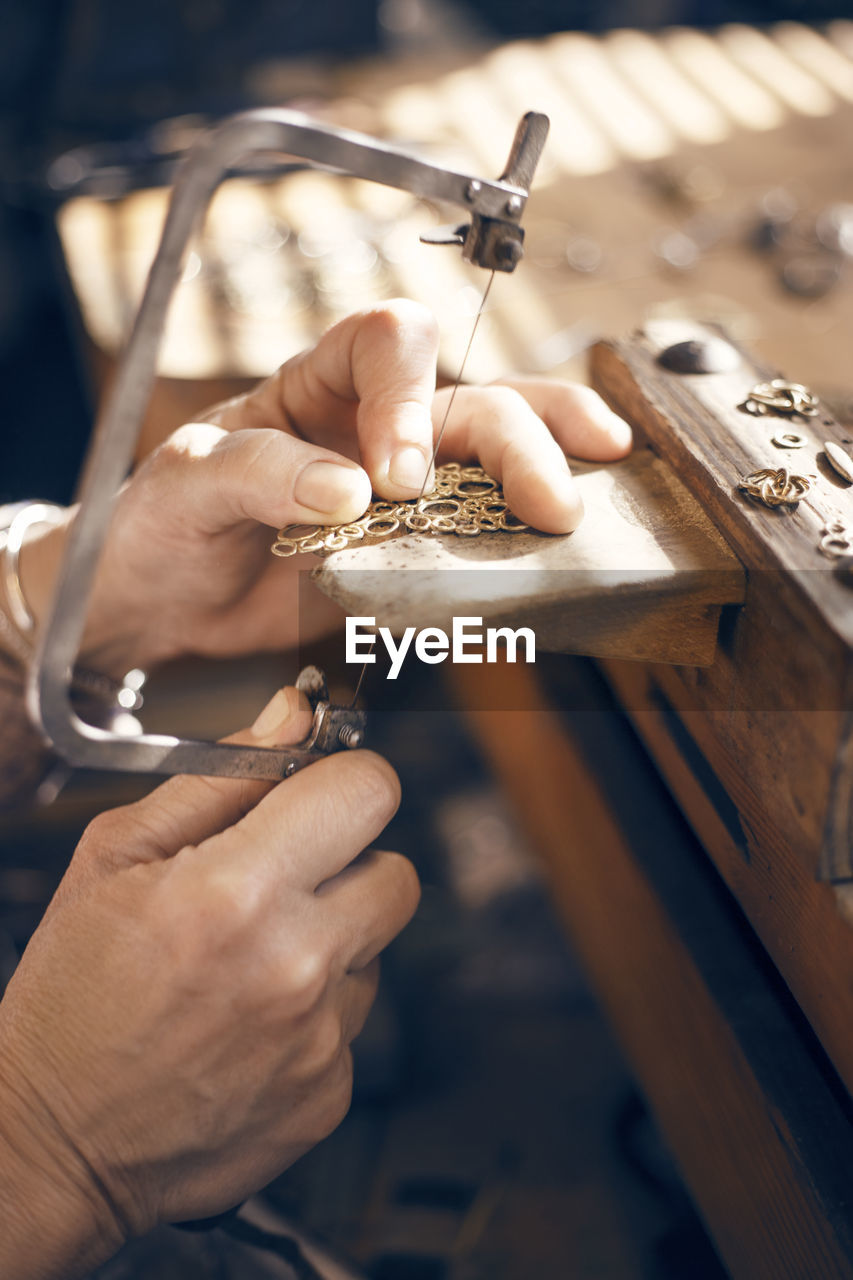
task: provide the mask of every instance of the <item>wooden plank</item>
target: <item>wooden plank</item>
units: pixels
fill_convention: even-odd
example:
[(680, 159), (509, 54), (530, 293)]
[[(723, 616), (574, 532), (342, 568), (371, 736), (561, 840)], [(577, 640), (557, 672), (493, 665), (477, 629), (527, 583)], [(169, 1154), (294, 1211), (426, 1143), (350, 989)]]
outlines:
[[(740, 767), (723, 749), (706, 714), (681, 704), (678, 686), (669, 670), (623, 663), (606, 663), (603, 671), (679, 804), (773, 960), (848, 1089), (853, 1093), (853, 1042), (848, 1031), (853, 1022), (853, 916), (850, 887), (839, 888), (816, 880), (780, 833), (743, 817), (747, 809), (742, 792), (747, 782)], [(803, 750), (803, 766), (806, 772), (816, 752)]]
[[(475, 699), (499, 706), (509, 684), (526, 712), (472, 712), (469, 721), (545, 864), (562, 916), (721, 1254), (736, 1280), (812, 1280), (853, 1274), (850, 1205), (853, 1139), (850, 1109), (799, 1018), (786, 1001), (702, 853), (674, 815), (635, 740), (618, 732), (621, 718), (600, 704), (595, 715), (573, 715), (571, 737), (527, 668), (480, 668), (453, 672), (463, 702), (475, 684)], [(594, 705), (589, 671), (577, 676), (578, 699), (587, 711)]]
[(593, 355), (593, 380), (606, 399), (629, 419), (671, 466), (721, 530), (748, 570), (746, 605), (727, 629), (713, 668), (704, 673), (681, 671), (671, 693), (678, 709), (705, 712), (706, 737), (719, 743), (719, 767), (729, 779), (755, 856), (768, 849), (785, 848), (811, 874), (843, 879), (853, 874), (853, 810), (843, 762), (850, 750), (850, 709), (853, 702), (853, 596), (817, 549), (824, 514), (831, 507), (853, 528), (853, 492), (821, 461), (822, 440), (834, 439), (844, 447), (850, 433), (827, 413), (796, 427), (809, 441), (795, 467), (819, 476), (815, 489), (792, 515), (754, 505), (737, 490), (739, 478), (761, 466), (783, 464), (769, 437), (786, 421), (752, 417), (738, 409), (754, 383), (773, 373), (741, 352), (741, 365), (731, 373), (692, 375), (670, 373), (658, 363), (658, 354), (668, 342), (706, 334), (699, 326), (655, 327), (650, 333), (622, 343), (599, 344)]
[(453, 615), (481, 616), (486, 624), (534, 627), (539, 649), (702, 665), (713, 660), (720, 606), (742, 599), (744, 585), (740, 566), (699, 509), (664, 465), (644, 449), (610, 467), (577, 464), (575, 470), (587, 513), (577, 531), (563, 538), (533, 533), (483, 534), (476, 538), (410, 536), (381, 544), (356, 547), (330, 555), (314, 573), (316, 584), (350, 614), (372, 616), (397, 635), (410, 626), (451, 628)]
[[(785, 570), (809, 607), (819, 611), (823, 625), (835, 632), (848, 648), (853, 642), (853, 598), (833, 574), (817, 546), (829, 512), (853, 526), (853, 487), (842, 480), (822, 458), (823, 441), (832, 440), (842, 448), (850, 447), (850, 433), (825, 410), (816, 418), (792, 420), (781, 415), (755, 416), (742, 408), (753, 386), (781, 373), (758, 362), (735, 343), (729, 343), (739, 362), (733, 371), (705, 374), (674, 373), (661, 365), (658, 358), (667, 347), (687, 340), (713, 340), (713, 331), (692, 321), (651, 321), (642, 332), (623, 342), (601, 342), (591, 352), (592, 381), (607, 397), (625, 407), (642, 435), (671, 464), (749, 570)], [(794, 511), (782, 507), (773, 511), (744, 497), (737, 487), (741, 478), (759, 468), (787, 466), (797, 473), (816, 476), (814, 487)], [(780, 430), (796, 431), (808, 441), (803, 448), (785, 449), (774, 446), (770, 438)]]

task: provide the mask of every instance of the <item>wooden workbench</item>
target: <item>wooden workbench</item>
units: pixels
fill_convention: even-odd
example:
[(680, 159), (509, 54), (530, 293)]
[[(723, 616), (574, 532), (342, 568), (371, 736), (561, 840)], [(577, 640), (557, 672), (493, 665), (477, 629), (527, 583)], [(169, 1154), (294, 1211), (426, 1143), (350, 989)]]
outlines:
[[(747, 776), (748, 763), (722, 748), (712, 714), (694, 699), (683, 705), (684, 678), (671, 668), (611, 660), (596, 671), (569, 658), (552, 660), (535, 681), (524, 668), (466, 668), (456, 687), (472, 723), (546, 865), (567, 926), (725, 1262), (737, 1280), (809, 1280), (853, 1276), (853, 906), (850, 888), (818, 882), (815, 864), (793, 856), (774, 823), (750, 827), (744, 794), (786, 782)], [(779, 284), (779, 254), (758, 252), (750, 241), (766, 193), (783, 186), (808, 219), (831, 201), (853, 201), (853, 24), (838, 22), (822, 33), (787, 23), (765, 33), (734, 25), (718, 33), (617, 31), (599, 38), (571, 34), (433, 61), (339, 69), (314, 80), (326, 118), (425, 145), (435, 154), (495, 175), (519, 111), (536, 106), (552, 116), (552, 141), (528, 215), (529, 255), (521, 270), (494, 289), (469, 372), (476, 380), (511, 369), (578, 376), (584, 351), (596, 336), (626, 333), (648, 319), (674, 316), (721, 322), (765, 361), (843, 402), (853, 318), (851, 267), (825, 296), (795, 296)], [(143, 447), (240, 380), (266, 373), (338, 316), (378, 298), (405, 292), (434, 306), (442, 326), (442, 368), (453, 376), (478, 302), (481, 280), (450, 251), (418, 247), (417, 232), (442, 216), (402, 197), (317, 173), (263, 181), (234, 180), (221, 190), (176, 300), (163, 355), (163, 375)], [(81, 196), (62, 208), (58, 227), (99, 371), (106, 370), (126, 330), (164, 214), (165, 193), (149, 190), (112, 203)], [(686, 231), (707, 241), (695, 261), (675, 267), (665, 241)], [(288, 95), (286, 70), (270, 67), (263, 82), (267, 99)], [(819, 736), (834, 709), (815, 708), (814, 733)]]

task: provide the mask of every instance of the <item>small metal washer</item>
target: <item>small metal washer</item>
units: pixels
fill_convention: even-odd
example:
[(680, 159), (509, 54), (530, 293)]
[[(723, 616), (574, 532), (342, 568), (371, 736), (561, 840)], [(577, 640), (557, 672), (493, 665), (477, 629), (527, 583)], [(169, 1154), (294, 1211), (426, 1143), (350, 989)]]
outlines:
[(798, 449), (807, 445), (808, 441), (806, 437), (794, 432), (777, 432), (772, 438), (772, 443), (779, 448), (790, 449)]

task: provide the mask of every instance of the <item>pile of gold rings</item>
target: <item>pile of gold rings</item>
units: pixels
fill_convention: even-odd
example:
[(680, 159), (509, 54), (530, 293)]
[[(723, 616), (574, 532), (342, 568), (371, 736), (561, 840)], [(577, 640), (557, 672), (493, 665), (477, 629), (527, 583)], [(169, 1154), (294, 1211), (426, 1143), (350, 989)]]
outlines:
[(772, 508), (784, 505), (794, 506), (811, 490), (811, 481), (809, 477), (792, 474), (789, 468), (763, 468), (744, 478), (737, 486), (740, 491)]
[(432, 491), (418, 500), (399, 503), (382, 500), (373, 501), (363, 516), (351, 523), (334, 526), (291, 525), (279, 530), (271, 551), (277, 556), (288, 557), (300, 553), (311, 553), (322, 556), (354, 546), (375, 544), (412, 533), (427, 535), (450, 534), (462, 537), (475, 537), (483, 533), (528, 531), (529, 526), (517, 521), (508, 508), (500, 485), (480, 467), (449, 463), (437, 468), (435, 485)]
[(820, 410), (820, 404), (817, 396), (804, 385), (781, 379), (774, 379), (768, 382), (759, 383), (752, 389), (742, 407), (749, 412), (759, 416), (770, 414), (807, 418), (816, 416)]

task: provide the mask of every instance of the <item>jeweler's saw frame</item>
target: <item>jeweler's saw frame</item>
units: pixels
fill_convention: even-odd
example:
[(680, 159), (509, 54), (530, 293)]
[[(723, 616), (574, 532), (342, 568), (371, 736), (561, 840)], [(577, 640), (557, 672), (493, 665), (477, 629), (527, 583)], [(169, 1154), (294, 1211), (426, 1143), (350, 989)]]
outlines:
[(302, 744), (278, 750), (146, 734), (128, 738), (88, 724), (78, 716), (71, 702), (71, 675), (79, 651), (99, 555), (105, 539), (116, 496), (129, 471), (156, 374), (156, 362), (171, 298), (179, 279), (188, 242), (226, 173), (249, 154), (274, 153), (298, 157), (317, 167), (405, 190), (417, 196), (464, 207), (471, 221), (452, 232), (449, 243), (461, 244), (464, 258), (489, 270), (511, 272), (523, 256), (522, 216), (550, 123), (546, 115), (528, 112), (519, 123), (504, 174), (493, 181), (448, 170), (363, 135), (322, 125), (302, 114), (285, 110), (262, 110), (242, 114), (224, 121), (190, 152), (173, 193), (165, 226), (133, 331), (97, 426), (79, 487), (80, 510), (71, 527), (52, 605), (32, 666), (28, 692), (30, 713), (59, 754), (72, 765), (101, 769), (169, 774), (183, 773), (282, 779), (331, 751), (362, 743), (363, 713), (331, 705), (316, 675), (304, 674), (315, 714), (311, 734)]

